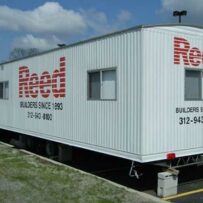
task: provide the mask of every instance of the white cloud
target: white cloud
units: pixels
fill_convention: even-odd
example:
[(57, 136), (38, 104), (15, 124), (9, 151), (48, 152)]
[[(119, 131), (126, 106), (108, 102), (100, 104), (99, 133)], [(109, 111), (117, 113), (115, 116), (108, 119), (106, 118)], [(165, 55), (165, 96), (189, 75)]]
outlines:
[(171, 16), (173, 11), (176, 10), (187, 10), (188, 12), (187, 16), (183, 18), (183, 22), (188, 23), (192, 23), (196, 24), (201, 23), (202, 25), (203, 21), (203, 11), (202, 13), (203, 8), (203, 4), (202, 0), (162, 0), (162, 6), (161, 13), (170, 13), (170, 17)]
[(95, 9), (86, 9), (88, 10), (81, 9), (78, 11), (73, 10), (64, 8), (57, 2), (46, 2), (46, 3), (38, 7), (33, 10), (24, 11), (24, 10), (15, 9), (5, 6), (0, 6), (0, 29), (2, 29), (25, 33), (32, 33), (44, 35), (51, 35), (62, 36), (67, 38), (72, 36), (84, 34), (89, 31), (92, 31), (98, 34), (100, 34), (113, 31), (113, 30), (121, 28), (126, 23), (132, 19), (132, 15), (129, 11), (125, 10), (121, 10), (119, 14), (110, 18), (103, 12)]
[(107, 18), (106, 14), (103, 12), (98, 11), (94, 9), (85, 10), (81, 9), (80, 11), (84, 18), (86, 23), (89, 28), (97, 33), (101, 34), (109, 31), (108, 19)]
[(35, 37), (31, 34), (27, 34), (26, 36), (15, 39), (14, 43), (13, 44), (13, 48), (22, 48), (26, 49), (31, 48), (36, 48), (40, 50), (46, 50), (51, 49), (57, 47), (57, 44), (62, 42), (57, 38), (58, 37), (53, 36), (50, 38), (43, 38)]
[(6, 6), (0, 6), (0, 27), (9, 30), (16, 31), (20, 31), (36, 33), (40, 33), (64, 34), (68, 35), (79, 34), (83, 32), (86, 28), (86, 24), (84, 21), (83, 16), (78, 12), (71, 10), (64, 9), (59, 3), (55, 2), (48, 2), (43, 5), (33, 10), (29, 11), (24, 11), (10, 8)]
[(121, 10), (118, 16), (118, 22), (120, 23), (124, 23), (132, 19), (132, 13), (128, 12), (130, 11), (125, 10)]
[(80, 11), (84, 18), (86, 23), (87, 23), (87, 26), (98, 34), (102, 34), (107, 33), (123, 28), (123, 27), (125, 24), (126, 23), (132, 19), (132, 15), (129, 11), (125, 10), (121, 10), (115, 18), (113, 18), (109, 19), (105, 13), (94, 9), (84, 10), (81, 9)]

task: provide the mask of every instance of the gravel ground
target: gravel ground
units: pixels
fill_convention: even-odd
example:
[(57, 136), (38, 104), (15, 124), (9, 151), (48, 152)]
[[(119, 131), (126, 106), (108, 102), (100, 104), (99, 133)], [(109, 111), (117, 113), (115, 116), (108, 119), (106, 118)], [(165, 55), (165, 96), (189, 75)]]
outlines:
[(120, 186), (88, 174), (63, 165), (51, 163), (34, 155), (24, 153), (16, 149), (0, 144), (0, 203), (29, 203), (33, 202), (38, 203), (108, 203), (146, 203), (151, 202), (157, 203), (162, 201), (151, 196)]

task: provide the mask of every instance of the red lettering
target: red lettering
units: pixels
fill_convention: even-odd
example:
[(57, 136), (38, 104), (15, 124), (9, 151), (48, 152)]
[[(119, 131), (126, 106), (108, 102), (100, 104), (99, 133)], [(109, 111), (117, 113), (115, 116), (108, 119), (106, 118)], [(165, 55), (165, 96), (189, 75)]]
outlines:
[(28, 86), (29, 76), (29, 68), (25, 66), (21, 66), (23, 67), (19, 67), (19, 97), (23, 97), (23, 92), (25, 93), (25, 97), (29, 97), (29, 90)]
[(46, 98), (49, 97), (51, 91), (49, 90), (51, 89), (46, 87), (51, 87), (51, 77), (48, 71), (44, 71), (46, 72), (43, 72), (41, 77), (40, 78), (40, 92), (42, 96), (42, 97)]
[(197, 48), (192, 48), (190, 51), (189, 56), (190, 62), (192, 66), (199, 66), (201, 63), (201, 58), (202, 58), (200, 50)]
[[(63, 84), (65, 84), (65, 71), (63, 71), (63, 68), (58, 69), (60, 70), (54, 70), (54, 72), (52, 78), (52, 87), (53, 95), (57, 98), (61, 97), (65, 97), (65, 89)], [(56, 85), (59, 84), (59, 86)]]
[(44, 71), (39, 77), (37, 73), (33, 73), (30, 75), (29, 67), (25, 66), (19, 67), (19, 97), (29, 97), (36, 98), (39, 96), (39, 92), (43, 98), (47, 98), (50, 96), (51, 92), (55, 98), (61, 98), (65, 97), (66, 85), (66, 76), (65, 71), (66, 73), (65, 64), (66, 66), (65, 57), (61, 57), (59, 62), (60, 68), (54, 70), (52, 76), (48, 71)]
[(188, 52), (190, 48), (190, 45), (188, 41), (183, 38), (181, 38), (175, 37), (174, 40), (174, 64), (180, 64), (181, 57), (181, 55), (184, 63), (184, 65), (189, 65)]
[(38, 88), (39, 84), (38, 75), (35, 73), (33, 73), (30, 78), (29, 83), (29, 92), (31, 97), (36, 98), (38, 95)]
[(195, 48), (197, 47), (190, 48), (190, 44), (187, 40), (183, 38), (175, 37), (174, 40), (174, 64), (180, 64), (182, 59), (184, 65), (186, 66), (197, 67), (203, 64), (203, 53), (199, 50), (201, 49)]

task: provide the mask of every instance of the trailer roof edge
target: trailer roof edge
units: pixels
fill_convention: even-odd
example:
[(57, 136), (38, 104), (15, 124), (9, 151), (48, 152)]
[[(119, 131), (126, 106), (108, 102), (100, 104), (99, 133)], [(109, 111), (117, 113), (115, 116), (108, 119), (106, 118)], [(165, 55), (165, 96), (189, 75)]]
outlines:
[(71, 47), (76, 46), (90, 42), (109, 37), (120, 34), (132, 31), (135, 31), (140, 30), (146, 28), (160, 27), (179, 26), (185, 26), (190, 27), (203, 29), (203, 26), (201, 25), (184, 24), (180, 24), (174, 23), (176, 24), (163, 24), (145, 25), (140, 25), (132, 27), (122, 30), (117, 31), (103, 35), (94, 37), (84, 40), (76, 42), (71, 43), (63, 47), (59, 47), (52, 49), (40, 52), (41, 53), (31, 55), (29, 56), (24, 57), (12, 60), (10, 60), (0, 63), (0, 66), (2, 66), (2, 65), (18, 61), (25, 59), (34, 57), (42, 55), (53, 52), (59, 50), (65, 49)]

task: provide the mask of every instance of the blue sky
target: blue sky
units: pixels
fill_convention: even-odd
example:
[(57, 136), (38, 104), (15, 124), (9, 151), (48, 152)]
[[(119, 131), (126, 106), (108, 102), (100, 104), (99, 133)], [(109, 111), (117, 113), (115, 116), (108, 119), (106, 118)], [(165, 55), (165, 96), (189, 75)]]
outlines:
[(66, 43), (66, 44), (111, 32), (142, 24), (154, 24), (173, 23), (178, 21), (172, 15), (173, 10), (181, 10), (185, 9), (188, 10), (188, 16), (184, 18), (183, 23), (203, 24), (203, 13), (202, 15), (203, 5), (202, 0), (61, 0), (57, 1), (31, 0), (0, 0), (0, 62), (8, 59), (10, 51), (15, 47), (26, 48), (37, 48), (41, 50), (46, 50), (56, 47), (58, 43)]

